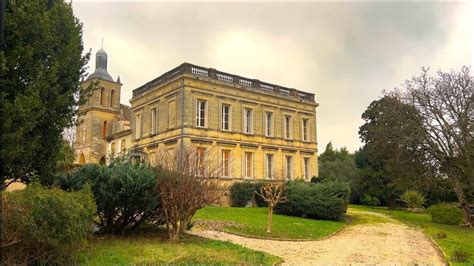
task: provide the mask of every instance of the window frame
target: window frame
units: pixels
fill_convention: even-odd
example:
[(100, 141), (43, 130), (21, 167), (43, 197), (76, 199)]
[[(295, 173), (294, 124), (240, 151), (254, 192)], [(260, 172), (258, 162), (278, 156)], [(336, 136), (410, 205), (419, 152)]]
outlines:
[[(273, 112), (265, 111), (264, 114), (264, 121), (265, 125), (264, 127), (265, 133), (264, 131), (265, 136), (269, 137), (273, 137), (274, 135), (274, 114)], [(268, 117), (270, 114), (270, 118)], [(269, 126), (270, 123), (270, 128)]]
[(134, 136), (135, 140), (137, 140), (141, 138), (142, 134), (141, 130), (142, 124), (142, 118), (141, 113), (136, 113), (134, 117), (134, 128), (135, 132)]
[[(195, 126), (199, 128), (206, 128), (207, 126), (208, 101), (203, 99), (197, 99), (196, 102), (196, 121)], [(203, 110), (199, 109), (201, 108), (201, 104), (199, 103), (204, 103), (204, 108)], [(202, 118), (202, 116), (201, 111), (205, 112), (204, 113)], [(203, 123), (201, 126), (201, 119)]]
[(308, 180), (311, 178), (310, 158), (308, 157), (303, 157), (303, 171), (304, 177), (307, 181)]
[(151, 115), (151, 134), (153, 135), (157, 134), (157, 109), (158, 108), (154, 107), (150, 109)]
[[(230, 104), (222, 103), (221, 106), (221, 130), (226, 131), (231, 131), (232, 129), (232, 109)], [(224, 108), (228, 108), (227, 115), (227, 128), (228, 129), (224, 128), (225, 121), (226, 122), (224, 118), (225, 116), (224, 117), (225, 111), (224, 113)]]
[[(254, 177), (254, 152), (244, 151), (244, 176), (243, 174), (244, 179), (253, 179)], [(250, 176), (246, 174), (249, 172), (248, 170), (250, 167)], [(247, 163), (251, 163), (249, 168), (248, 166), (249, 164)], [(250, 155), (250, 158), (248, 158), (247, 155)], [(249, 160), (250, 159), (250, 162)]]
[[(293, 164), (294, 166), (293, 160), (293, 156), (289, 155), (285, 155), (285, 179), (288, 180), (292, 180), (293, 178)], [(288, 163), (289, 161), (289, 166), (291, 167), (288, 167)]]
[(310, 141), (309, 121), (309, 119), (307, 118), (302, 118), (301, 126), (302, 130), (302, 135), (301, 137), (302, 141)]
[[(248, 107), (244, 107), (243, 112), (243, 133), (246, 134), (254, 134), (254, 128), (253, 109)], [(248, 111), (249, 116), (248, 118), (247, 113)], [(247, 123), (248, 121), (248, 125)]]
[[(221, 151), (222, 169), (222, 177), (230, 178), (231, 176), (231, 150), (227, 149), (222, 149)], [(228, 157), (226, 159), (225, 156), (226, 153)]]
[[(292, 121), (292, 115), (284, 114), (284, 139), (290, 140), (293, 139), (292, 128), (293, 130)], [(288, 117), (288, 122), (287, 120)]]
[[(271, 180), (275, 179), (274, 166), (275, 168), (275, 155), (271, 153), (266, 153), (265, 156), (265, 178), (269, 180)], [(269, 162), (271, 162), (270, 164), (269, 166)], [(271, 160), (268, 159), (272, 158), (271, 159)]]

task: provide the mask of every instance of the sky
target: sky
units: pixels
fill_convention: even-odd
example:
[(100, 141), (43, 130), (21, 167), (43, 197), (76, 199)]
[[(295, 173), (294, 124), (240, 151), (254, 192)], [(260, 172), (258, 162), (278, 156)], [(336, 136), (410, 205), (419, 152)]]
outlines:
[(358, 129), (363, 123), (361, 115), (371, 102), (380, 98), (384, 91), (390, 91), (421, 71), (421, 67), (429, 66), (432, 72), (458, 70), (465, 65), (471, 65), (474, 60), (474, 3), (414, 3), (348, 2), (344, 3), (326, 2), (299, 3), (269, 2), (261, 3), (241, 2), (212, 3), (138, 2), (87, 2), (74, 0), (73, 5), (74, 14), (83, 24), (83, 39), (85, 50), (93, 53), (88, 67), (91, 73), (94, 69), (95, 52), (101, 48), (101, 41), (104, 37), (104, 48), (108, 55), (108, 70), (115, 80), (119, 74), (123, 84), (121, 102), (128, 105), (134, 89), (184, 62), (210, 67), (230, 73), (314, 93), (317, 101), (317, 127), (319, 151), (323, 151), (330, 140), (335, 147), (346, 147), (353, 152), (362, 145), (358, 135)]

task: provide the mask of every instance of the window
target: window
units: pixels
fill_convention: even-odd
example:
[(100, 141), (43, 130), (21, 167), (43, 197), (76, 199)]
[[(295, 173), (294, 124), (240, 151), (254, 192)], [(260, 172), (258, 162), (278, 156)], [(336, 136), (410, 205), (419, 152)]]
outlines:
[(105, 90), (106, 89), (102, 88), (100, 90), (100, 105), (104, 106), (105, 104)]
[(111, 146), (111, 155), (115, 155), (116, 146), (114, 141), (113, 143), (112, 141)]
[(291, 138), (291, 128), (292, 130), (291, 123), (291, 116), (287, 115), (285, 115), (284, 118), (284, 130), (286, 140)]
[(102, 138), (105, 138), (107, 134), (107, 121), (104, 120), (102, 126)]
[(266, 178), (269, 179), (273, 179), (273, 169), (274, 167), (273, 156), (274, 158), (273, 154), (266, 154), (266, 170), (265, 168), (266, 174)]
[(222, 150), (222, 176), (227, 177), (231, 176), (230, 175), (230, 150)]
[(135, 139), (139, 139), (141, 136), (141, 118), (140, 114), (136, 114), (135, 119)]
[(197, 102), (196, 125), (198, 127), (205, 127), (206, 125), (206, 113), (207, 101), (202, 100), (198, 100)]
[(253, 176), (253, 153), (251, 152), (245, 152), (244, 161), (244, 166), (245, 164), (244, 171), (244, 177), (247, 178), (252, 178)]
[(309, 139), (309, 134), (308, 119), (303, 119), (302, 122), (302, 140), (304, 141), (308, 141)]
[(115, 95), (115, 91), (113, 90), (111, 90), (111, 92), (109, 104), (110, 107), (113, 107), (114, 99)]
[(177, 122), (176, 102), (175, 100), (174, 100), (168, 102), (168, 129), (171, 129), (176, 128)]
[(309, 180), (311, 176), (310, 173), (310, 159), (308, 158), (304, 158), (304, 178), (308, 180)]
[(251, 134), (253, 133), (253, 124), (252, 113), (252, 109), (248, 108), (244, 108), (244, 133)]
[(222, 112), (222, 124), (221, 129), (224, 130), (230, 130), (230, 105), (223, 104), (222, 107), (221, 114)]
[(206, 148), (199, 147), (198, 149), (197, 147), (197, 153), (198, 159), (197, 157), (198, 163), (198, 174), (199, 176), (203, 176), (205, 173), (205, 164)]
[(266, 112), (265, 115), (265, 135), (268, 136), (273, 136), (273, 113), (269, 112)]
[(292, 179), (293, 166), (292, 161), (292, 156), (285, 156), (285, 176), (288, 180)]
[(151, 111), (151, 134), (156, 134), (157, 132), (157, 123), (156, 112), (156, 108), (152, 108)]
[(122, 139), (121, 142), (121, 146), (120, 144), (121, 151), (125, 153), (126, 152), (125, 139)]

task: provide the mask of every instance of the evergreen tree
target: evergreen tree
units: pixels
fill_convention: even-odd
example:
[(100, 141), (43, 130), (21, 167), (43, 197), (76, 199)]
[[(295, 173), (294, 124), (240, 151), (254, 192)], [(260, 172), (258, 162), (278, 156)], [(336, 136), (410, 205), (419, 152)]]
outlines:
[(0, 85), (2, 89), (0, 94), (1, 118), (1, 134), (2, 142), (0, 156), (2, 190), (7, 184), (7, 180), (29, 181), (28, 177), (36, 173), (44, 184), (50, 183), (63, 142), (61, 134), (65, 128), (72, 125), (79, 100), (80, 81), (84, 78), (86, 64), (90, 54), (83, 55), (82, 26), (74, 16), (71, 5), (61, 0), (30, 0), (28, 1), (9, 1), (5, 12), (4, 45), (1, 55), (2, 60)]

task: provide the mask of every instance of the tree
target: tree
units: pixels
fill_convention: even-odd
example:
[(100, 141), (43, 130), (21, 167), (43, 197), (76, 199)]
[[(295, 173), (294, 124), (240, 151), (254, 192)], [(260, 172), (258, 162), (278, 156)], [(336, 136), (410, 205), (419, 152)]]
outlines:
[(73, 119), (79, 100), (80, 81), (84, 78), (86, 65), (90, 54), (83, 55), (82, 26), (74, 16), (71, 5), (61, 0), (32, 0), (30, 1), (8, 1), (5, 16), (4, 46), (1, 52), (2, 61), (0, 85), (2, 89), (0, 96), (2, 142), (0, 155), (1, 175), (1, 188), (4, 189), (8, 184), (7, 180), (29, 182), (28, 176), (35, 174), (40, 176), (42, 183), (50, 183), (51, 177), (55, 170), (57, 158), (63, 143), (61, 134), (64, 128), (74, 125)]
[(429, 162), (435, 172), (445, 176), (452, 185), (464, 214), (464, 223), (470, 227), (474, 226), (474, 221), (470, 211), (470, 203), (472, 199), (470, 195), (474, 188), (474, 97), (473, 78), (468, 67), (463, 67), (460, 72), (445, 72), (439, 71), (436, 76), (430, 76), (427, 68), (423, 68), (420, 76), (415, 76), (404, 84), (405, 92), (398, 92), (403, 98), (404, 102), (417, 110), (421, 117), (422, 125), (420, 133), (423, 137), (422, 145), (427, 154), (425, 160)]
[(281, 202), (283, 202), (287, 199), (283, 196), (283, 193), (285, 188), (283, 184), (277, 183), (267, 183), (266, 185), (262, 186), (261, 186), (259, 191), (255, 193), (259, 196), (266, 202), (267, 202), (268, 208), (268, 217), (267, 228), (266, 232), (271, 234), (272, 228), (272, 220), (273, 210), (276, 205)]
[[(402, 102), (399, 98), (393, 95), (388, 94), (378, 100), (373, 101), (362, 115), (362, 117), (365, 122), (360, 128), (359, 133), (361, 139), (364, 143), (368, 161), (377, 171), (383, 169), (390, 179), (392, 184), (397, 188), (405, 190), (414, 186), (417, 188), (423, 186), (423, 178), (428, 176), (428, 168), (424, 159), (425, 155), (425, 151), (421, 145), (424, 137), (420, 132), (422, 128), (421, 118), (417, 110), (411, 106)], [(409, 187), (404, 187), (408, 184)]]
[(170, 240), (178, 240), (183, 232), (188, 226), (195, 213), (206, 205), (216, 203), (221, 196), (223, 188), (218, 179), (221, 169), (217, 162), (217, 151), (211, 148), (207, 149), (194, 147), (190, 145), (180, 144), (177, 148), (170, 150), (160, 150), (158, 154), (153, 162), (156, 166), (156, 174), (158, 181), (158, 192), (161, 202), (162, 214)]
[(349, 153), (345, 147), (343, 147), (340, 149), (333, 149), (331, 141), (326, 145), (326, 149), (319, 157), (319, 176), (317, 179), (318, 181), (327, 180), (335, 180), (347, 182), (351, 183), (355, 178), (357, 171), (353, 154)]

